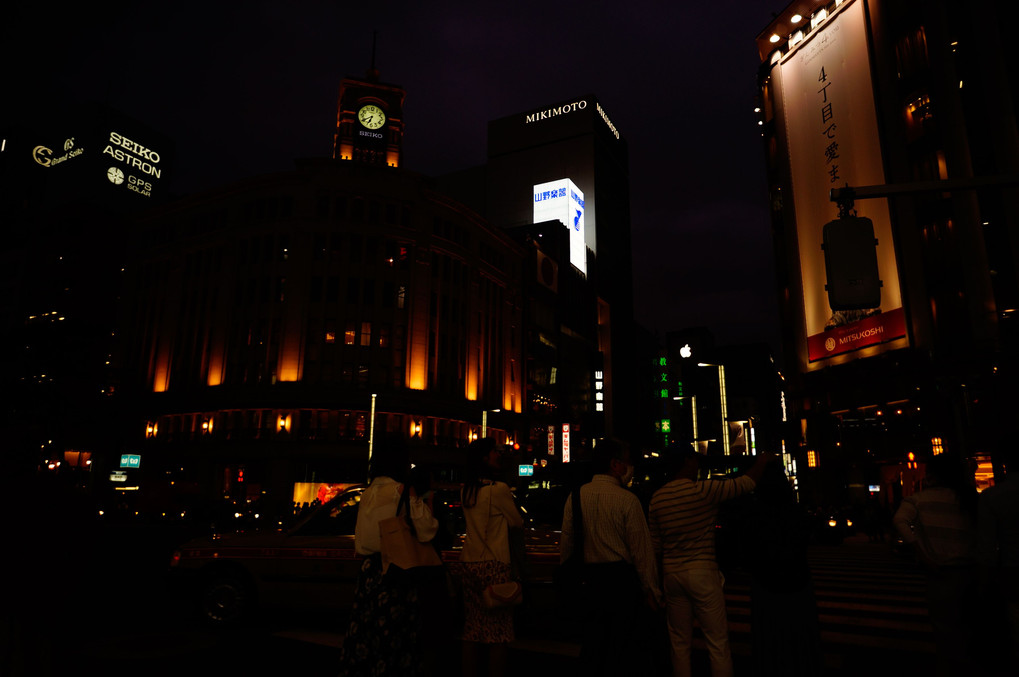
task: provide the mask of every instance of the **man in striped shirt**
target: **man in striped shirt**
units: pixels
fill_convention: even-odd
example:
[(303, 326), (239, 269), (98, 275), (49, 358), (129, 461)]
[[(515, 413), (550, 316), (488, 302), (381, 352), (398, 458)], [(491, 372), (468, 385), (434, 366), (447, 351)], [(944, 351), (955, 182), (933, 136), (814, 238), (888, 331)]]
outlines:
[(698, 474), (703, 457), (692, 449), (678, 447), (669, 450), (668, 460), (675, 470), (674, 478), (655, 493), (650, 502), (649, 525), (653, 546), (662, 566), (674, 676), (687, 676), (691, 674), (691, 641), (694, 615), (698, 618), (708, 648), (712, 677), (727, 677), (733, 674), (722, 577), (716, 561), (714, 528), (720, 503), (753, 490), (768, 461), (775, 457), (770, 454), (761, 454), (745, 475), (732, 479), (698, 481)]

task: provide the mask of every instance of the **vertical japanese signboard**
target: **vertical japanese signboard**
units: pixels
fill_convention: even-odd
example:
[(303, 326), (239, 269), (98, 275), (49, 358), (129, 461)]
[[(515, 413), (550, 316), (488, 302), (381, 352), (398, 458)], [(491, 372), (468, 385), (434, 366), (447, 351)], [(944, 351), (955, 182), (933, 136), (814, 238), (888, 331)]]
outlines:
[(547, 439), (547, 454), (550, 456), (554, 456), (555, 452), (555, 446), (556, 438), (555, 431), (555, 426), (548, 426)]
[(870, 67), (864, 2), (854, 0), (844, 3), (813, 32), (784, 56), (773, 72), (788, 148), (802, 280), (808, 368), (820, 368), (827, 358), (906, 337), (906, 332), (887, 201), (883, 199), (861, 201), (854, 206), (859, 215), (872, 219), (876, 237), (879, 274), (882, 284), (880, 306), (862, 310), (832, 311), (825, 288), (826, 276), (822, 237), (822, 226), (836, 216), (837, 206), (829, 200), (829, 189), (845, 186), (877, 185), (885, 183)]
[(562, 431), (563, 455), (563, 463), (567, 463), (570, 462), (570, 424), (562, 424)]

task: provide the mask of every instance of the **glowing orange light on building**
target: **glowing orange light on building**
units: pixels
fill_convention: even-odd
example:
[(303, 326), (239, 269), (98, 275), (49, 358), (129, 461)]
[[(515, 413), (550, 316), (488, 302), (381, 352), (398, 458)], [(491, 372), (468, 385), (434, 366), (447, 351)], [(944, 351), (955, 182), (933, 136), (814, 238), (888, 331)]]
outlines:
[(277, 427), (277, 432), (290, 432), (291, 426), (291, 416), (288, 414), (281, 414), (278, 416)]
[(164, 346), (160, 351), (156, 358), (155, 366), (153, 376), (153, 392), (164, 392), (168, 389), (169, 375), (170, 370), (169, 365), (169, 350)]
[(918, 467), (915, 459), (915, 455), (913, 452), (909, 452), (908, 455), (907, 468), (914, 469)]
[(808, 450), (807, 455), (808, 467), (812, 468), (816, 468), (818, 464), (817, 453), (813, 450)]
[(224, 349), (222, 345), (212, 345), (209, 350), (208, 365), (206, 380), (208, 386), (212, 387), (222, 385), (224, 378), (225, 364), (224, 353)]
[(933, 437), (931, 441), (932, 445), (932, 455), (940, 455), (944, 451), (943, 447), (942, 438), (938, 437)]

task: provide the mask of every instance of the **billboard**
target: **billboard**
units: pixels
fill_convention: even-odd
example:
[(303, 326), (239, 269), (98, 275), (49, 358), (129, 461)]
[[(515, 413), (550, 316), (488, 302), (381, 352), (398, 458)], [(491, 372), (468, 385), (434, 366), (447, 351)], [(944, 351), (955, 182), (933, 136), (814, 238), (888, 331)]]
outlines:
[[(879, 199), (862, 200), (854, 205), (859, 216), (872, 220), (877, 243), (878, 270), (881, 281), (880, 304), (872, 308), (836, 311), (831, 308), (826, 290), (825, 254), (822, 248), (823, 226), (837, 216), (837, 206), (829, 200), (829, 191), (835, 187), (885, 184), (873, 90), (864, 3), (856, 0), (843, 3), (815, 30), (783, 56), (773, 72), (780, 119), (787, 143), (801, 272), (808, 369), (820, 368), (831, 358), (872, 346), (866, 354), (904, 345), (906, 331), (887, 200)], [(903, 338), (895, 346), (876, 347)]]
[(533, 223), (539, 223), (544, 221), (557, 220), (570, 230), (570, 263), (586, 276), (587, 270), (587, 249), (585, 241), (585, 201), (583, 193), (568, 177), (549, 182), (533, 185)]

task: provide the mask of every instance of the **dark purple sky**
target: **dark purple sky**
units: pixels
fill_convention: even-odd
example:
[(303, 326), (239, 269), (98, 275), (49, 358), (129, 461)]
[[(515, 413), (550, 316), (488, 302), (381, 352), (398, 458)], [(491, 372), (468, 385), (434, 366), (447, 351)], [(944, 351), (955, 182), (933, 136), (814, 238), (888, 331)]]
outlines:
[(2, 47), (8, 101), (56, 109), (92, 99), (119, 109), (176, 140), (176, 190), (190, 191), (257, 174), (292, 169), (294, 159), (330, 155), (338, 84), (345, 75), (362, 76), (371, 62), (372, 30), (379, 30), (376, 63), (383, 80), (406, 88), (404, 167), (427, 174), (438, 174), (484, 163), (487, 121), (593, 91), (629, 145), (637, 320), (658, 332), (707, 325), (724, 344), (764, 340), (777, 345), (777, 323), (763, 150), (753, 110), (758, 62), (754, 38), (784, 5), (737, 0), (723, 5), (632, 0), (626, 3), (516, 1), (503, 11), (478, 2), (194, 2), (171, 3), (80, 3), (61, 10), (52, 5), (19, 8)]

